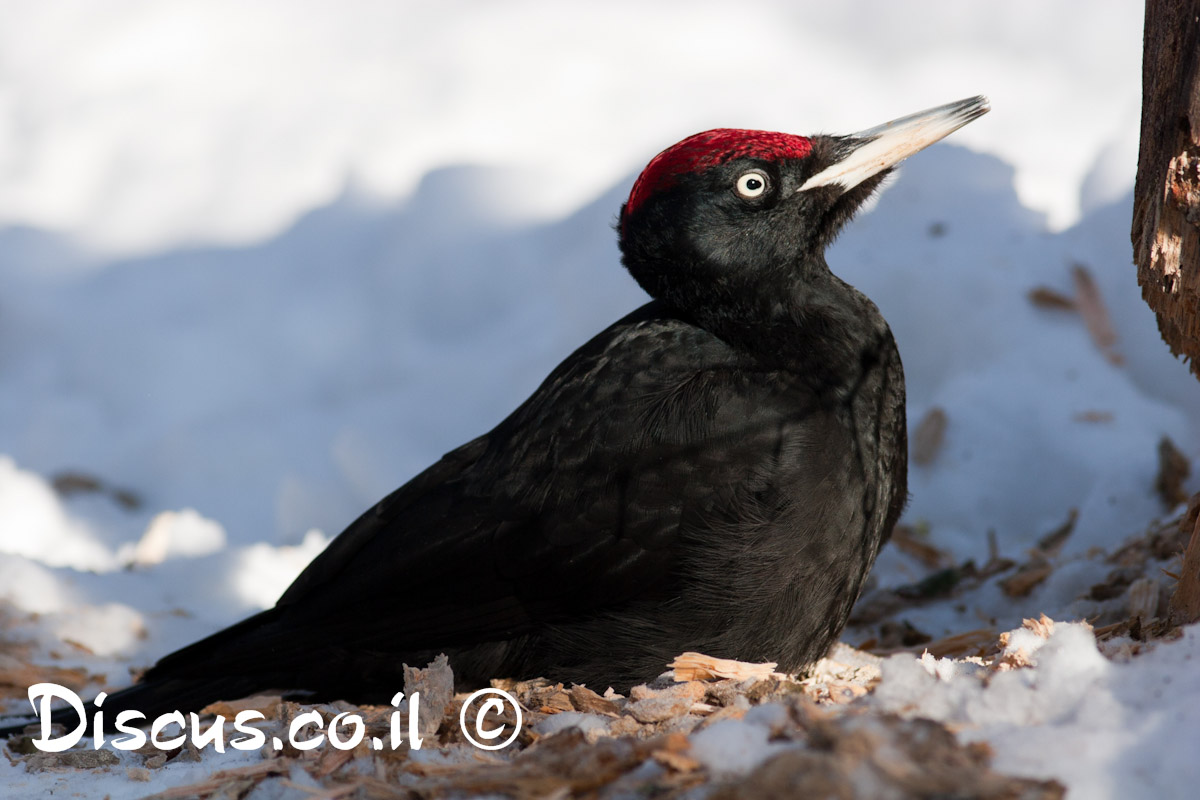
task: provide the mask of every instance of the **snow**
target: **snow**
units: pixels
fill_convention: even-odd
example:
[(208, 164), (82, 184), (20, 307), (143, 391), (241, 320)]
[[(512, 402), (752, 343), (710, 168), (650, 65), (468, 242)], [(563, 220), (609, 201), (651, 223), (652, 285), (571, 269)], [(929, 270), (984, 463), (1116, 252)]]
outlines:
[(1190, 710), (1200, 691), (1200, 626), (1190, 626), (1179, 641), (1159, 643), (1152, 651), (1126, 663), (1113, 663), (1100, 654), (1091, 632), (1081, 625), (1057, 625), (1048, 640), (1034, 650), (1035, 667), (990, 675), (932, 674), (912, 657), (895, 656), (884, 663), (884, 678), (873, 699), (883, 709), (911, 716), (915, 714), (960, 726), (960, 738), (989, 742), (995, 753), (994, 767), (1002, 772), (1060, 780), (1070, 787), (1072, 796), (1102, 799), (1136, 796), (1186, 796), (1200, 779), (1200, 765), (1195, 758), (1197, 723)]
[(690, 755), (711, 770), (714, 774), (747, 772), (789, 746), (784, 744), (768, 742), (768, 738), (771, 732), (768, 726), (749, 718), (749, 713), (746, 720), (722, 720), (695, 734), (691, 740)]
[[(1012, 559), (1079, 510), (1053, 575), (1027, 598), (1013, 600), (988, 583), (958, 601), (915, 608), (905, 619), (935, 636), (1047, 614), (1064, 621), (1091, 613), (1079, 596), (1112, 569), (1100, 555), (1169, 513), (1153, 492), (1158, 439), (1168, 435), (1195, 465), (1200, 454), (1200, 387), (1163, 344), (1136, 285), (1128, 233), (1140, 97), (1140, 7), (1115, 0), (1079, 10), (1028, 1), (1002, 5), (792, 4), (759, 0), (738, 6), (751, 25), (730, 25), (728, 6), (700, 3), (486, 4), (311, 3), (301, 15), (285, 2), (5, 4), (0, 51), (0, 590), (12, 634), (32, 640), (43, 663), (88, 668), (118, 687), (161, 655), (269, 605), (307, 562), (356, 515), (449, 449), (493, 426), (580, 342), (644, 300), (619, 264), (611, 223), (637, 171), (659, 148), (712, 125), (846, 133), (957, 98), (986, 92), (995, 110), (909, 162), (828, 253), (833, 270), (875, 299), (891, 323), (905, 360), (912, 426), (935, 406), (948, 415), (944, 446), (932, 464), (912, 467), (907, 517), (956, 560), (987, 560), (987, 531)], [(1058, 777), (1079, 797), (1128, 795), (1145, 781), (1164, 796), (1189, 792), (1199, 776), (1185, 749), (1200, 732), (1180, 711), (1197, 705), (1197, 630), (1123, 663), (1105, 659), (1081, 629), (1060, 625), (1031, 667), (984, 678), (966, 665), (892, 658), (873, 703), (969, 726), (960, 735), (990, 742), (1001, 770)], [(1119, 366), (1095, 347), (1077, 313), (1034, 308), (1026, 293), (1041, 285), (1072, 296), (1075, 263), (1094, 276), (1118, 335)], [(200, 763), (171, 762), (140, 784), (123, 769), (89, 774), (86, 791), (118, 800), (200, 780), (213, 769), (253, 762), (249, 755), (204, 753)], [(768, 719), (717, 723), (692, 739), (712, 769), (737, 772), (766, 757)], [(30, 774), (0, 758), (0, 788), (32, 797), (78, 785), (55, 773)], [(892, 586), (924, 577), (915, 562), (889, 547), (874, 572), (877, 585)], [(95, 491), (56, 492), (64, 472), (98, 479)]]

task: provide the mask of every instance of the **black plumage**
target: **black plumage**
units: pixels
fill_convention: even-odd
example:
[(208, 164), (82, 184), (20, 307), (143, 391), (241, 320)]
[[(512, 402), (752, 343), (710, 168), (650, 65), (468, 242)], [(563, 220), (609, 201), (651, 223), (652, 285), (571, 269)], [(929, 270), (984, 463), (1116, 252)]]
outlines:
[(463, 687), (484, 684), (493, 677), (538, 677), (620, 688), (654, 678), (675, 655), (688, 650), (798, 669), (821, 657), (840, 632), (878, 552), (901, 513), (906, 494), (906, 429), (902, 367), (891, 332), (873, 302), (829, 272), (822, 252), (896, 162), (987, 111), (979, 97), (849, 137), (799, 137), (721, 129), (693, 136), (651, 161), (623, 208), (619, 228), (624, 265), (654, 299), (593, 338), (559, 365), (529, 399), (492, 431), (456, 449), (361, 516), (308, 567), (272, 608), (164, 658), (135, 686), (106, 698), (106, 718), (133, 707), (150, 716), (271, 689), (297, 693), (308, 699), (385, 703), (402, 687), (401, 664), (422, 665), (444, 651)]

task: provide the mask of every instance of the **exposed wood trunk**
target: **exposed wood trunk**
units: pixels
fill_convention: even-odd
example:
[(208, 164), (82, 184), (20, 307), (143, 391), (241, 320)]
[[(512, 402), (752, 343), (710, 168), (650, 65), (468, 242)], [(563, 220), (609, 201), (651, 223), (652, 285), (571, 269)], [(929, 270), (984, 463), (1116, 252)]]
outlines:
[(1192, 372), (1200, 378), (1200, 0), (1147, 0), (1144, 32), (1143, 97), (1139, 153), (1131, 238), (1143, 297), (1158, 316), (1159, 330), (1174, 354), (1190, 359)]

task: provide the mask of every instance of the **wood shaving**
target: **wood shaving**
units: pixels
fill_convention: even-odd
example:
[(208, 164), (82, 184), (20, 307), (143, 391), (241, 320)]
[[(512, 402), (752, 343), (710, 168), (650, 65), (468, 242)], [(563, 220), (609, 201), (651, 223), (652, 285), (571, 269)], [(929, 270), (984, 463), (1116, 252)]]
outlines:
[(1000, 672), (1029, 667), (1033, 666), (1034, 662), (1030, 657), (1029, 653), (1023, 648), (1018, 648), (1014, 651), (1006, 651), (994, 662), (993, 667), (995, 671)]
[(1037, 545), (1038, 549), (1043, 556), (1051, 558), (1058, 555), (1062, 547), (1074, 530), (1078, 517), (1078, 509), (1072, 508), (1068, 513), (1068, 517), (1066, 521), (1056, 528), (1040, 538)]
[(775, 675), (776, 662), (758, 663), (750, 663), (727, 659), (720, 659), (693, 652), (684, 652), (667, 666), (674, 672), (675, 679), (679, 681), (700, 681), (727, 678), (743, 680), (753, 678), (767, 678)]
[(575, 711), (611, 716), (617, 716), (621, 708), (613, 701), (599, 695), (585, 686), (577, 685), (571, 688), (568, 693)]
[(1026, 597), (1053, 573), (1053, 567), (1046, 561), (1035, 560), (1021, 566), (1015, 574), (997, 582), (1002, 589), (1009, 597)]
[(1027, 618), (1022, 620), (1022, 627), (1027, 630), (1044, 639), (1048, 639), (1054, 630), (1055, 622), (1043, 613), (1036, 619)]
[(677, 772), (692, 772), (701, 768), (701, 763), (688, 756), (681, 753), (665, 750), (659, 750), (652, 753), (652, 758), (657, 762), (668, 768)]
[(42, 682), (56, 683), (77, 692), (95, 682), (95, 678), (84, 668), (65, 668), (32, 663), (32, 648), (26, 643), (0, 642), (0, 698), (26, 698), (29, 686)]
[(1050, 287), (1039, 286), (1030, 290), (1027, 294), (1028, 300), (1037, 308), (1052, 310), (1075, 310), (1076, 306), (1075, 301), (1068, 296)]
[[(445, 654), (440, 654), (426, 668), (420, 669), (403, 665), (405, 698), (410, 698), (419, 692), (421, 712), (417, 719), (421, 736), (432, 736), (437, 732), (441, 724), (442, 718), (454, 697), (454, 683), (453, 674)], [(573, 707), (566, 700), (566, 711)]]
[(1130, 585), (1128, 593), (1128, 612), (1130, 616), (1147, 620), (1157, 617), (1160, 597), (1160, 586), (1158, 582), (1150, 578), (1143, 577), (1136, 580)]
[(1099, 289), (1087, 267), (1082, 264), (1074, 264), (1071, 271), (1076, 293), (1075, 304), (1095, 345), (1110, 363), (1117, 365), (1123, 364), (1123, 358), (1115, 349), (1117, 338), (1115, 330)]
[(893, 532), (890, 540), (899, 550), (921, 562), (925, 566), (931, 568), (943, 568), (952, 564), (952, 558), (949, 553), (939, 549), (921, 538), (918, 529), (907, 525), (897, 525)]

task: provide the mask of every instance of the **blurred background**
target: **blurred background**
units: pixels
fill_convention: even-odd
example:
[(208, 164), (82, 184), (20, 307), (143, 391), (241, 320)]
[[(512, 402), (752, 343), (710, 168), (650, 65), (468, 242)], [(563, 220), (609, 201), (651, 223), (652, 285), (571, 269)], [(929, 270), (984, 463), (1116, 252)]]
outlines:
[[(908, 519), (955, 558), (986, 557), (986, 531), (1014, 556), (1077, 509), (1080, 519), (1064, 559), (1119, 541), (1170, 510), (1154, 492), (1157, 441), (1168, 435), (1193, 463), (1199, 454), (1200, 388), (1162, 344), (1137, 288), (1128, 235), (1140, 102), (1142, 8), (1136, 3), (1047, 4), (710, 2), (255, 2), (0, 2), (0, 597), (22, 612), (40, 612), (46, 635), (78, 639), (98, 654), (145, 659), (272, 601), (297, 571), (357, 514), (448, 450), (497, 424), (575, 346), (646, 299), (620, 267), (611, 224), (638, 170), (658, 151), (694, 131), (720, 126), (845, 133), (972, 94), (989, 94), (994, 111), (911, 161), (828, 254), (833, 270), (874, 297), (894, 327), (908, 371), (912, 424), (938, 409), (948, 421), (937, 452), (914, 470)], [(1071, 297), (1076, 264), (1093, 275), (1118, 336), (1114, 354), (1097, 348), (1076, 313), (1034, 306), (1028, 294), (1040, 286)], [(917, 580), (922, 568), (898, 556), (880, 562), (880, 582)], [(1052, 595), (1065, 603), (1092, 573), (1082, 568)]]

